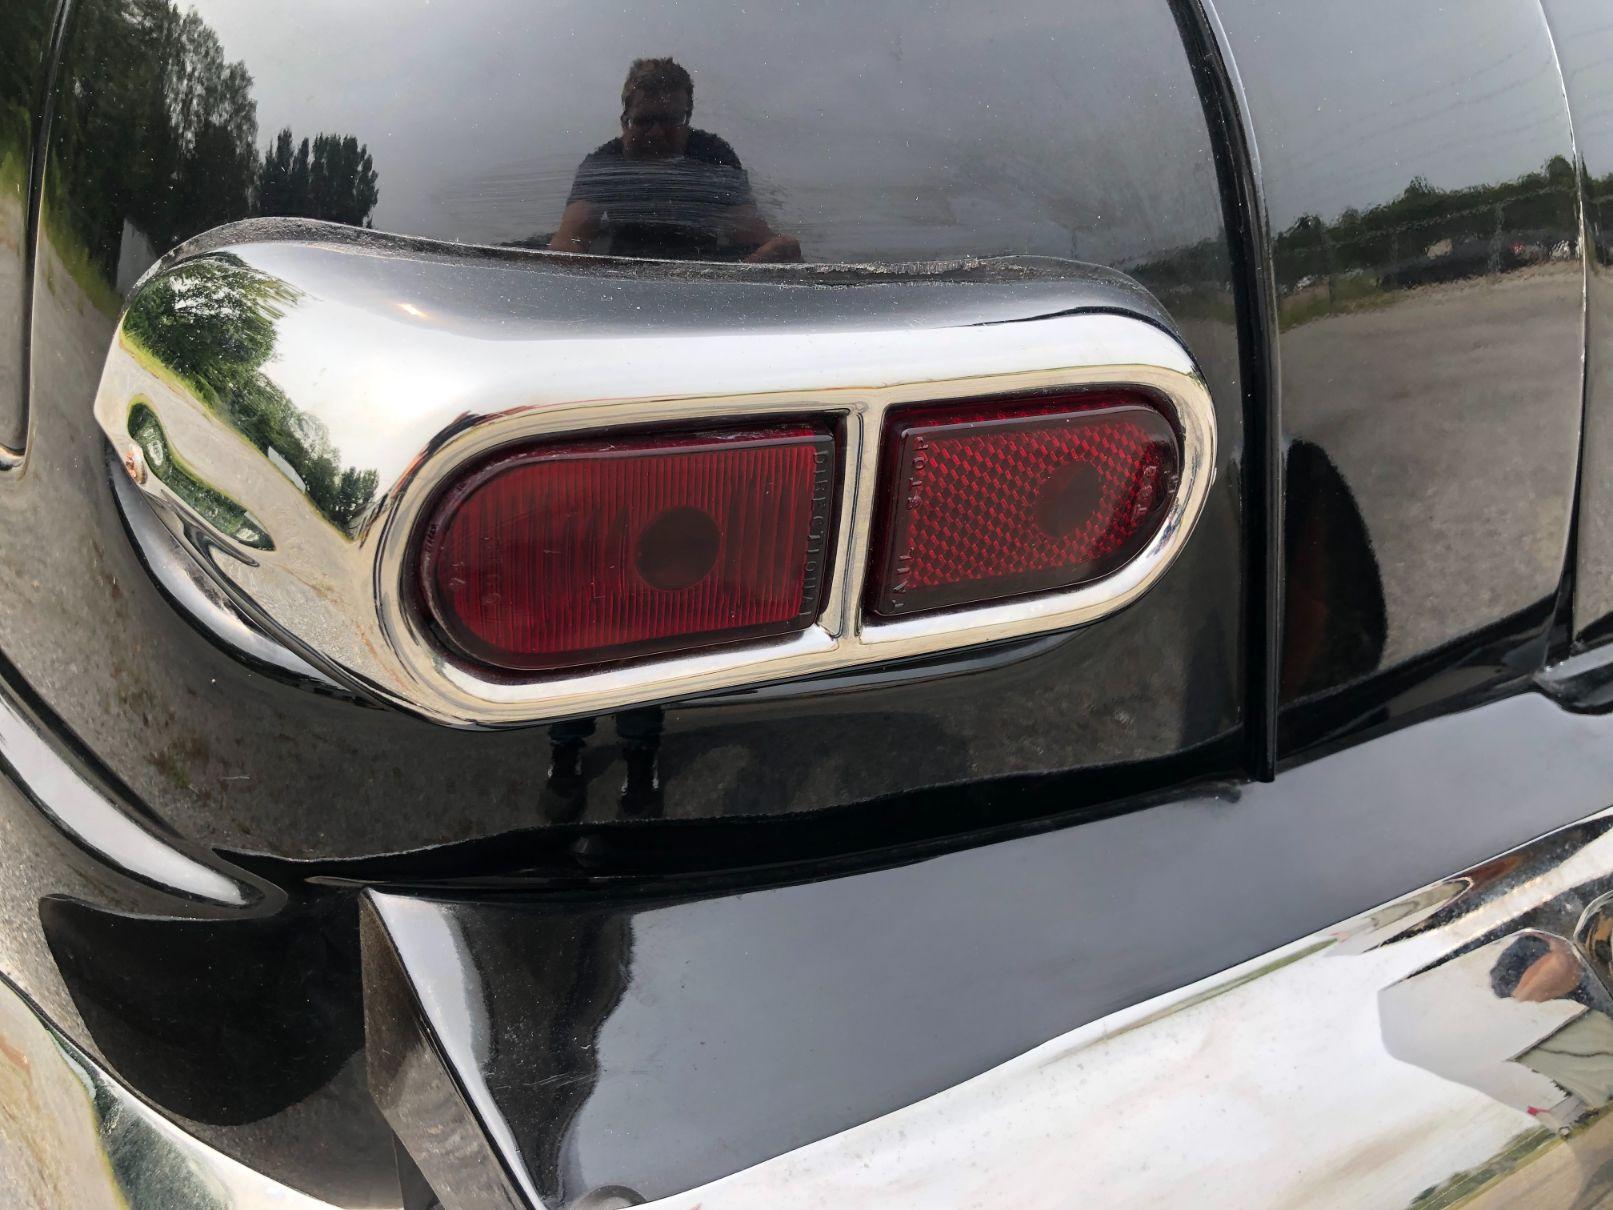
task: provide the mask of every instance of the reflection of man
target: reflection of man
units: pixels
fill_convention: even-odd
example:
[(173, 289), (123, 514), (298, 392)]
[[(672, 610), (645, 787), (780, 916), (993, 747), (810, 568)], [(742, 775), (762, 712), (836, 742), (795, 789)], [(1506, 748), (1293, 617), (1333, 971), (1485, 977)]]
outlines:
[(688, 72), (671, 58), (635, 60), (622, 88), (621, 134), (589, 154), (579, 167), (559, 227), (548, 244), (551, 250), (578, 252), (602, 251), (615, 256), (713, 260), (800, 261), (800, 246), (793, 237), (774, 233), (758, 209), (746, 173), (733, 149), (719, 136), (690, 127), (694, 87)]
[[(1613, 1022), (1600, 1007), (1607, 999), (1576, 950), (1565, 940), (1529, 931), (1506, 948), (1491, 971), (1491, 986), (1495, 996), (1528, 1003), (1574, 1002), (1588, 1009), (1516, 1057), (1515, 1061), (1549, 1079), (1589, 1108), (1599, 1108), (1613, 1100)], [(1575, 1111), (1560, 1115), (1571, 1121)]]
[[(626, 776), (621, 788), (620, 810), (623, 817), (650, 818), (661, 814), (662, 796), (658, 756), (663, 728), (663, 709), (658, 705), (625, 710), (613, 716)], [(575, 821), (587, 806), (588, 776), (584, 769), (584, 748), (597, 729), (594, 717), (557, 722), (550, 727), (551, 762), (542, 799), (546, 816), (557, 822)]]

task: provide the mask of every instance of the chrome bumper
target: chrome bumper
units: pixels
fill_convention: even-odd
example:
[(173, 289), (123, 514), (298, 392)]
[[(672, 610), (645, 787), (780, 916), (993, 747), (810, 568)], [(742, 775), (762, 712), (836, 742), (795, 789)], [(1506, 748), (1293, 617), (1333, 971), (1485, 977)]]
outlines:
[(658, 1205), (693, 1210), (907, 1204), (933, 1207), (1190, 1205), (1199, 1208), (1501, 1205), (1590, 1206), (1613, 1200), (1613, 1116), (1600, 1115), (1613, 1093), (1613, 1001), (1608, 994), (1610, 927), (1604, 897), (1613, 887), (1613, 812), (1605, 812), (1396, 901), (1208, 979), (1092, 1023), (921, 1103)]
[(146, 1105), (59, 1032), (11, 983), (0, 977), (0, 1205), (31, 1210), (190, 1210), (319, 1210), (328, 1204), (278, 1184), (192, 1137)]
[[(1094, 1022), (922, 1102), (654, 1205), (679, 1210), (918, 1205), (937, 1207), (1112, 1205), (1304, 1206), (1599, 1205), (1613, 1197), (1613, 1060), (1613, 814), (1610, 810), (1211, 978)], [(313, 1206), (322, 1204), (271, 1182), (190, 1137), (141, 1103), (46, 1023), (10, 985), (0, 983), (0, 1188), (10, 1205)], [(441, 1187), (480, 1188), (493, 1204), (523, 1204), (519, 1192), (483, 1170), (476, 1180), (441, 1179)], [(429, 1176), (446, 1161), (417, 1147), (415, 1159)], [(624, 1192), (597, 1190), (595, 1204), (631, 1205)]]

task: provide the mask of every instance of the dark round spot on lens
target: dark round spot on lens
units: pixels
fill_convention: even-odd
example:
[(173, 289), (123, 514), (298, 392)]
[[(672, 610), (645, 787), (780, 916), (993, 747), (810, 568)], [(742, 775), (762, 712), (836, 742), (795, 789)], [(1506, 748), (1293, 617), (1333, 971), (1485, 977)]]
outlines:
[(720, 544), (720, 532), (714, 519), (698, 508), (685, 506), (667, 510), (655, 518), (642, 532), (637, 547), (635, 566), (640, 576), (654, 588), (675, 591), (690, 587), (705, 578), (715, 565)]
[(1050, 535), (1061, 538), (1069, 536), (1090, 520), (1098, 508), (1102, 497), (1102, 482), (1097, 468), (1089, 461), (1074, 461), (1057, 466), (1043, 482), (1034, 502), (1035, 517), (1039, 526)]

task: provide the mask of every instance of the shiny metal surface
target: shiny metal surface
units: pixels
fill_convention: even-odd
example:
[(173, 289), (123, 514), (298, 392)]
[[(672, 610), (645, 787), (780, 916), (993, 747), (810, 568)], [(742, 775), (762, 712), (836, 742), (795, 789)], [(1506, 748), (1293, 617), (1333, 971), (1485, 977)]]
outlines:
[(1177, 10), (1196, 70), (1205, 110), (1217, 142), (1217, 168), (1229, 213), (1239, 216), (1229, 226), (1231, 258), (1237, 283), (1236, 304), (1247, 428), (1244, 453), (1246, 557), (1246, 708), (1245, 745), (1250, 776), (1269, 781), (1276, 771), (1284, 612), (1281, 403), (1277, 326), (1277, 282), (1271, 255), (1271, 231), (1258, 143), (1252, 123), (1248, 91), (1218, 13), (1209, 0), (1190, 0)]
[(9, 692), (0, 692), (0, 772), (14, 780), (37, 810), (69, 840), (112, 869), (150, 886), (207, 904), (236, 908), (258, 905), (265, 898), (266, 886), (228, 867), (174, 835), (159, 822), (141, 814), (116, 789), (86, 771), (27, 707)]
[(1573, 632), (1581, 643), (1598, 643), (1613, 632), (1613, 503), (1613, 348), (1613, 111), (1607, 104), (1607, 79), (1613, 71), (1613, 31), (1605, 6), (1593, 0), (1542, 0), (1552, 30), (1574, 126), (1583, 219), (1586, 280), (1585, 410), (1574, 572)]
[[(518, 1209), (546, 1204), (532, 1176), (518, 1160), (518, 1148), (507, 1123), (496, 1112), (490, 1113), (489, 1094), (476, 1054), (457, 1051), (464, 1034), (440, 1035), (433, 1022), (443, 1011), (476, 1021), (475, 1038), (484, 1050), (492, 1045), (490, 1021), (481, 983), (469, 967), (457, 972), (464, 980), (457, 995), (446, 984), (421, 986), (409, 980), (388, 929), (372, 908), (363, 915), (367, 1066), (370, 1090), (391, 1128), (445, 1205)], [(460, 952), (450, 937), (435, 950), (450, 960)], [(447, 1003), (436, 1002), (446, 992)]]
[(1613, 1121), (1599, 1113), (1613, 1091), (1613, 1003), (1604, 980), (1609, 969), (1576, 939), (1580, 915), (1613, 884), (1613, 813), (1604, 813), (1210, 978), (1103, 1018), (925, 1101), (703, 1187), (649, 1204), (672, 1208), (880, 1206), (893, 1198), (935, 1207), (1113, 1205), (1590, 1207), (1613, 1200)]
[[(225, 230), (148, 278), (131, 297), (96, 395), (96, 417), (115, 449), (138, 454), (134, 484), (180, 518), (194, 553), (250, 615), (347, 686), (457, 726), (543, 721), (919, 656), (1088, 624), (1135, 601), (1163, 575), (1185, 545), (1208, 497), (1216, 460), (1215, 410), (1199, 372), (1144, 293), (1115, 274), (1063, 262), (991, 263), (891, 272), (754, 271), (681, 282), (666, 265), (642, 261), (630, 277), (614, 264), (523, 255), (460, 256), (440, 245), (335, 238), (340, 229), (280, 224)], [(497, 678), (449, 656), (418, 613), (410, 583), (415, 534), (439, 488), (488, 451), (516, 441), (643, 425), (696, 424), (805, 413), (838, 424), (843, 462), (823, 611), (803, 634), (575, 673)], [(1073, 589), (891, 621), (864, 614), (863, 585), (877, 499), (882, 426), (887, 408), (914, 402), (1115, 385), (1145, 390), (1165, 406), (1182, 441), (1180, 485), (1160, 529), (1130, 564), (1102, 580)], [(702, 327), (674, 305), (679, 286), (712, 297), (721, 319)], [(605, 270), (612, 300), (588, 316), (576, 301)]]
[[(169, 524), (182, 531), (183, 522), (173, 517), (170, 523), (136, 487), (141, 480), (131, 468), (127, 454), (120, 464), (109, 446), (110, 479), (131, 538), (149, 571), (179, 609), (220, 644), (244, 658), (274, 668), (315, 688), (340, 693), (347, 692), (284, 645), (264, 633), (234, 605), (170, 529)], [(143, 455), (135, 465), (143, 468)]]
[(1613, 998), (1579, 946), (1556, 934), (1530, 928), (1505, 935), (1436, 967), (1420, 971), (1386, 989), (1380, 997), (1385, 1046), (1390, 1055), (1477, 1090), (1538, 1120), (1565, 1135), (1588, 1113), (1604, 1108), (1613, 1096)]
[[(1613, 1136), (1592, 1102), (1606, 1079), (1608, 893), (1613, 869), (1613, 812), (1604, 812), (1205, 979), (1105, 1016), (931, 1097), (655, 1204), (671, 1207), (889, 1205), (893, 1196), (936, 1205), (1067, 1205), (1073, 1197), (1097, 1204), (1527, 1206), (1596, 1206), (1613, 1194), (1606, 1168)], [(71, 1095), (39, 1097), (42, 1127), (20, 1162), (2, 1125), (0, 1180), (50, 1180), (50, 1157), (102, 1146), (96, 1132), (119, 1120), (134, 1154), (150, 1154), (155, 1141), (192, 1159), (185, 1172), (219, 1172), (248, 1189), (275, 1189), (133, 1103), (134, 1117), (86, 1114), (123, 1090), (48, 1029), (7, 985), (0, 988), (5, 1055), (26, 1054), (31, 1088), (61, 1087)], [(447, 999), (433, 1011), (453, 1013), (455, 1000), (483, 1007), (482, 1030), (508, 1029), (501, 998), (478, 996), (488, 971), (433, 974)], [(95, 1101), (64, 1079), (47, 1042), (108, 1094)], [(430, 903), (386, 895), (405, 916), (431, 915)], [(595, 1193), (634, 1187), (603, 1179), (587, 1186)], [(17, 1064), (0, 1060), (0, 1079), (15, 1080)], [(492, 1204), (446, 1197), (447, 1206)], [(442, 1160), (455, 1154), (439, 1136)]]
[[(571, 1194), (622, 1184), (660, 1195), (707, 1181), (903, 1108), (1047, 1040), (1326, 925), (1454, 866), (1606, 805), (1610, 751), (1603, 689), (1552, 684), (1568, 708), (1529, 693), (1376, 738), (1290, 768), (1271, 787), (1205, 782), (1244, 767), (1214, 748), (1237, 739), (1251, 664), (1238, 345), (1212, 148), (1165, 4), (953, 8), (689, 4), (624, 17), (614, 8), (468, 0), (451, 7), (201, 0), (193, 20), (159, 0), (76, 0), (35, 283), (31, 460), (0, 486), (0, 642), (30, 688), (53, 709), (48, 728), (96, 754), (140, 805), (197, 841), (175, 881), (209, 884), (206, 845), (351, 904), (353, 880), (500, 876), (583, 890), (597, 875), (795, 861), (817, 883), (722, 894), (694, 905), (617, 901), (625, 929), (582, 936), (549, 978), (521, 987), (545, 950), (520, 931), (477, 970), (514, 996), (500, 1002), (501, 1023), (531, 1020), (534, 1004), (556, 1005), (540, 1043), (496, 1055), (541, 1081), (488, 1081), (496, 1095), (580, 1108), (522, 1141), (554, 1156)], [(171, 606), (124, 533), (91, 403), (125, 270), (220, 222), (255, 214), (257, 170), (285, 130), (349, 132), (373, 154), (382, 196), (366, 218), (405, 232), (488, 243), (543, 233), (580, 157), (616, 129), (621, 72), (632, 55), (675, 46), (697, 71), (696, 120), (734, 141), (769, 216), (812, 259), (899, 262), (918, 255), (1056, 254), (1121, 264), (1170, 308), (1217, 401), (1224, 461), (1197, 535), (1171, 573), (1132, 609), (998, 664), (987, 650), (934, 674), (702, 700), (666, 711), (664, 820), (635, 818), (616, 803), (628, 741), (593, 741), (593, 796), (565, 816), (546, 801), (543, 743), (516, 731), (481, 735), (306, 692), (205, 635)], [(1544, 637), (1541, 587), (1568, 488), (1557, 456), (1564, 443), (1570, 262), (1522, 216), (1472, 220), (1488, 253), (1498, 232), (1547, 253), (1453, 282), (1419, 281), (1444, 234), (1381, 250), (1393, 302), (1354, 310), (1332, 213), (1299, 231), (1293, 215), (1365, 181), (1363, 208), (1404, 192), (1413, 172), (1447, 195), (1532, 174), (1564, 143), (1531, 5), (1224, 5), (1263, 160), (1286, 184), (1273, 212), (1290, 268), (1283, 365), (1302, 424), (1290, 449), (1293, 493), (1326, 496), (1300, 548), (1289, 751), (1528, 681)], [(52, 949), (26, 967), (36, 984), (69, 981), (98, 1045), (138, 1073), (130, 1082), (167, 1112), (207, 1114), (210, 1140), (325, 1188), (379, 1187), (391, 1153), (353, 1144), (359, 1099), (326, 1094), (355, 1045), (349, 998), (307, 996), (270, 958), (319, 952), (301, 971), (351, 973), (340, 925), (292, 916), (271, 929), (185, 929), (142, 876), (163, 862), (134, 847), (136, 878), (83, 847), (7, 785), (1, 947), (29, 955), (47, 900)], [(1215, 1147), (1279, 1170), (1336, 1139), (1335, 1120), (1387, 1130), (1349, 1158), (1341, 1186), (1420, 1160), (1458, 1133), (1424, 1112), (1438, 1087), (1484, 1140), (1518, 1119), (1486, 1094), (1402, 1062), (1404, 1105), (1395, 1096), (1348, 1116), (1353, 1069), (1307, 1084), (1313, 1064), (1383, 1022), (1350, 997), (1311, 994), (1299, 1004), (1358, 1005), (1308, 1050), (1305, 1013), (1266, 1010), (1231, 988), (1080, 1054), (1137, 1061), (1058, 1160), (1110, 1145), (1132, 1174)], [(1183, 1130), (1151, 1132), (1153, 1117), (1188, 1102), (1195, 1052), (1168, 1043), (1248, 1043), (1241, 1053), (1277, 1060)], [(1063, 812), (1071, 826), (854, 878), (821, 856), (885, 851), (912, 837), (1000, 836), (1005, 824)], [(922, 1179), (957, 1176), (959, 1158), (1030, 1125), (966, 1107)], [(1583, 1132), (1524, 1170), (1594, 1201), (1560, 1157), (1595, 1163), (1600, 1136)], [(1374, 964), (1418, 938), (1269, 972), (1248, 986)], [(205, 141), (159, 117), (195, 113), (205, 87), (218, 117)], [(864, 1170), (831, 1156), (802, 1186), (804, 1197)], [(197, 1024), (228, 1019), (258, 1050), (205, 1034)], [(1198, 1205), (1204, 1191), (1239, 1190), (1216, 1171), (1184, 1191)], [(1087, 1088), (1068, 1083), (1049, 1111), (1080, 1110)], [(300, 1069), (264, 1093), (264, 1081), (218, 1076)], [(79, 907), (134, 882), (133, 902)], [(1506, 935), (1564, 925), (1507, 918)]]
[[(1210, 974), (1424, 883), (1431, 871), (1475, 862), (1613, 799), (1613, 714), (1577, 714), (1532, 693), (1404, 729), (1284, 772), (1273, 785), (1196, 785), (1114, 808), (1084, 774), (1006, 782), (998, 799), (1066, 813), (1061, 826), (923, 859), (931, 849), (870, 856), (859, 870), (800, 857), (814, 841), (806, 830), (692, 824), (667, 832), (604, 828), (500, 837), (495, 858), (516, 877), (457, 890), (447, 882), (493, 865), (490, 856), (453, 845), (370, 863), (301, 865), (241, 854), (237, 862), (283, 887), (293, 902), (242, 913), (135, 882), (61, 835), (8, 778), (0, 784), (0, 903), (10, 924), (0, 937), (2, 969), (37, 998), (86, 1050), (187, 1131), (273, 1177), (347, 1207), (379, 1205), (394, 1178), (390, 1136), (365, 1087), (367, 1049), (359, 992), (357, 881), (379, 879), (411, 906), (443, 904), (466, 951), (438, 963), (448, 1004), (463, 998), (469, 970), (487, 994), (488, 1089), (535, 1158), (554, 1148), (569, 1193), (620, 1183), (655, 1197), (699, 1185), (912, 1104), (1092, 1020)], [(722, 880), (635, 879), (692, 901), (618, 894), (625, 879), (589, 877), (598, 868), (683, 870), (696, 850), (717, 858), (735, 849), (748, 865), (795, 860), (796, 865)], [(916, 795), (903, 806), (945, 834), (994, 822), (979, 815), (960, 820), (957, 794)], [(885, 835), (858, 811), (810, 827), (855, 829), (833, 842), (847, 849)]]
[(1568, 548), (1580, 435), (1584, 301), (1575, 144), (1551, 29), (1535, 0), (1482, 0), (1453, 7), (1378, 0), (1347, 5), (1212, 0), (1246, 91), (1267, 201), (1276, 289), (1284, 474), (1284, 579), (1280, 746), (1284, 755), (1513, 678), (1541, 663)]
[(75, 1210), (151, 1210), (183, 1207), (210, 1210), (315, 1210), (328, 1204), (280, 1184), (198, 1141), (153, 1111), (61, 1033), (8, 981), (0, 976), (0, 1196), (8, 1206), (41, 1210), (71, 1207)]

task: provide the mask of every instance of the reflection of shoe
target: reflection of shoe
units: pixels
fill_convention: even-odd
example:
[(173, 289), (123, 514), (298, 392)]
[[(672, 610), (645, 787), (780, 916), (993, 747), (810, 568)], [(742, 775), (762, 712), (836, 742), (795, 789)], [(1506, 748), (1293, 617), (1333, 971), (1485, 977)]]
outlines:
[(548, 817), (559, 822), (575, 821), (583, 812), (587, 799), (587, 783), (582, 771), (582, 756), (584, 745), (579, 741), (569, 741), (553, 745), (550, 765), (542, 795), (543, 812)]
[(625, 744), (623, 753), (626, 774), (621, 793), (620, 806), (623, 816), (658, 817), (662, 814), (663, 798), (658, 765), (658, 745)]

